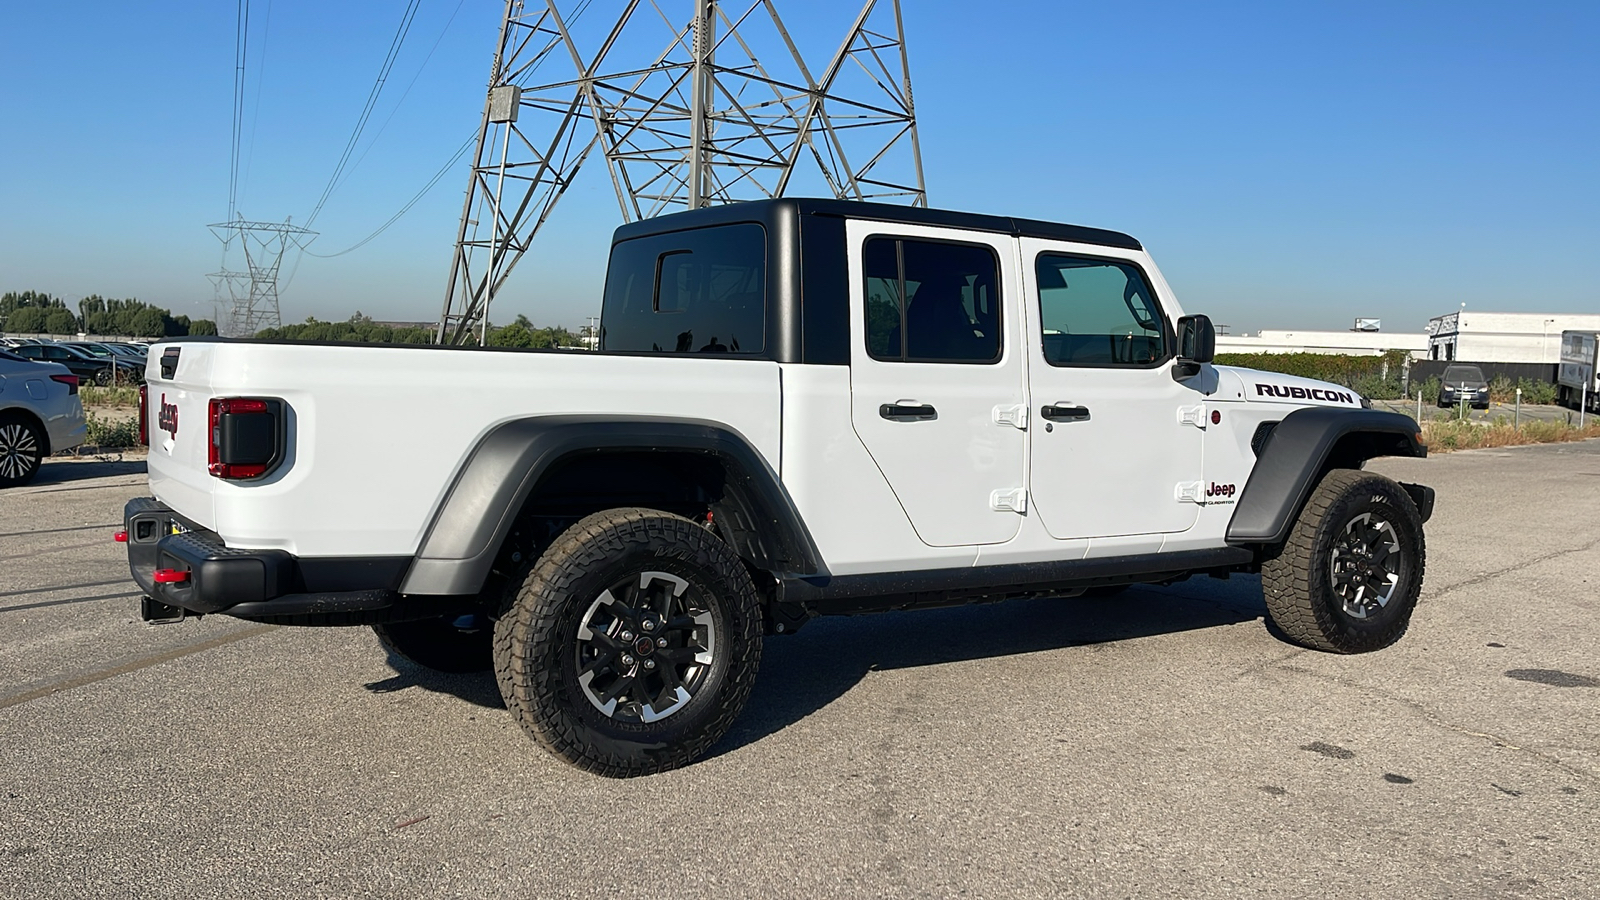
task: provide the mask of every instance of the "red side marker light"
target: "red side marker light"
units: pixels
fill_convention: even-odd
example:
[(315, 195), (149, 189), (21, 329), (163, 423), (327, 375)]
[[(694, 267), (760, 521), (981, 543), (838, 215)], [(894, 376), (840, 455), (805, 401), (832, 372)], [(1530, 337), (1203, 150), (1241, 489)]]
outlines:
[(1213, 410), (1210, 417), (1212, 424), (1220, 424), (1222, 418), (1220, 411)]
[(188, 581), (190, 574), (188, 570), (166, 569), (156, 569), (153, 574), (153, 579), (155, 583), (178, 583)]
[(129, 538), (128, 533), (126, 530), (115, 532), (113, 536), (114, 541), (121, 543), (127, 543)]

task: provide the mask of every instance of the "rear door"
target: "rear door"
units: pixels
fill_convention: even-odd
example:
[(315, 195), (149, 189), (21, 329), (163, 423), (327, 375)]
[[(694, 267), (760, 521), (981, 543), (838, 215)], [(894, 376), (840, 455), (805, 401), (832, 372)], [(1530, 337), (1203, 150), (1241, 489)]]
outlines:
[(1201, 499), (1202, 442), (1206, 411), (1198, 379), (1181, 383), (1172, 378), (1173, 344), (1164, 308), (1139, 258), (1096, 247), (1024, 238), (1020, 244), (1028, 285), (1030, 388), (1037, 423), (1032, 432), (1030, 479), (1036, 509), (1050, 536), (1060, 539), (1152, 535), (1151, 550), (1160, 549), (1160, 534), (1184, 531), (1195, 523)]
[(847, 224), (851, 286), (851, 378), (853, 426), (924, 543), (940, 547), (998, 543), (1016, 536), (1025, 509), (1026, 399), (1023, 362), (1019, 353), (1021, 324), (1015, 312), (1020, 295), (1015, 238), (919, 226), (852, 221)]

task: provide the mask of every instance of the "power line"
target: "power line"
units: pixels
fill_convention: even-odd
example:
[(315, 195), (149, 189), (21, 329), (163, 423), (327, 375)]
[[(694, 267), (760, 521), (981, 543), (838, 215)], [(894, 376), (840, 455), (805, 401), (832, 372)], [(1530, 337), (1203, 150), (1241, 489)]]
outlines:
[(409, 94), (444, 38), (466, 0), (458, 0), (458, 4), (410, 81), (400, 97), (363, 152), (350, 167), (351, 172), (358, 167), (376, 144)]
[(234, 80), (234, 102), (231, 135), (230, 172), (228, 207), (228, 221), (234, 220), (236, 207), (243, 117), (248, 35), (249, 0), (237, 0), (236, 27), (236, 48)]
[(369, 235), (350, 247), (336, 253), (326, 254), (316, 253), (307, 249), (303, 251), (306, 255), (322, 258), (332, 258), (346, 254), (360, 248), (380, 235), (402, 217), (436, 185), (474, 144), (476, 140), (475, 131), (460, 147), (444, 166), (440, 168), (420, 190), (397, 212)]
[(270, 33), (270, 24), (273, 7), (273, 0), (268, 1), (258, 53), (256, 92), (251, 118), (251, 123), (240, 188), (240, 193), (247, 196), (249, 180), (252, 167), (254, 142), (259, 118), (260, 105), (265, 72), (267, 38)]
[(314, 221), (339, 183), (348, 163), (375, 108), (376, 104), (416, 15), (421, 0), (409, 0), (398, 28), (350, 137), (328, 182), (306, 222), (307, 227)]

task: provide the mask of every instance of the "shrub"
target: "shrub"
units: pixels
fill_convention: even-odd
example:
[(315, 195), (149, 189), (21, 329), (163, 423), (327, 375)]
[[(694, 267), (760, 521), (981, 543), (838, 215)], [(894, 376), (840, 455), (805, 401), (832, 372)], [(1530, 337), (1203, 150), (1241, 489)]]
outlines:
[(1401, 349), (1378, 356), (1310, 353), (1296, 353), (1216, 354), (1216, 363), (1298, 376), (1341, 385), (1372, 399), (1396, 399), (1402, 396), (1400, 377), (1407, 354)]
[(137, 422), (133, 420), (110, 422), (89, 413), (86, 418), (87, 426), (86, 443), (105, 449), (115, 449), (130, 448), (138, 444)]

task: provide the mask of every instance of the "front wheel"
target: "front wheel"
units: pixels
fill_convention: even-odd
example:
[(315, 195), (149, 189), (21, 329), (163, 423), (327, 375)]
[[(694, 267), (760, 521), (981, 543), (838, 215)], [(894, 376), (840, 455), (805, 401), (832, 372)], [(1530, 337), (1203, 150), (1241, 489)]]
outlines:
[(1409, 495), (1393, 481), (1373, 473), (1341, 469), (1326, 473), (1298, 517), (1283, 548), (1261, 566), (1264, 597), (1271, 620), (1290, 640), (1308, 648), (1339, 653), (1357, 653), (1381, 649), (1395, 643), (1407, 630), (1424, 576), (1425, 548), (1421, 517)]
[(760, 600), (750, 575), (731, 548), (704, 527), (680, 517), (649, 509), (616, 509), (590, 515), (561, 534), (532, 568), (495, 628), (494, 661), (502, 696), (519, 724), (546, 749), (577, 767), (609, 777), (628, 777), (672, 769), (693, 761), (726, 733), (748, 698), (759, 663), (763, 636)]

